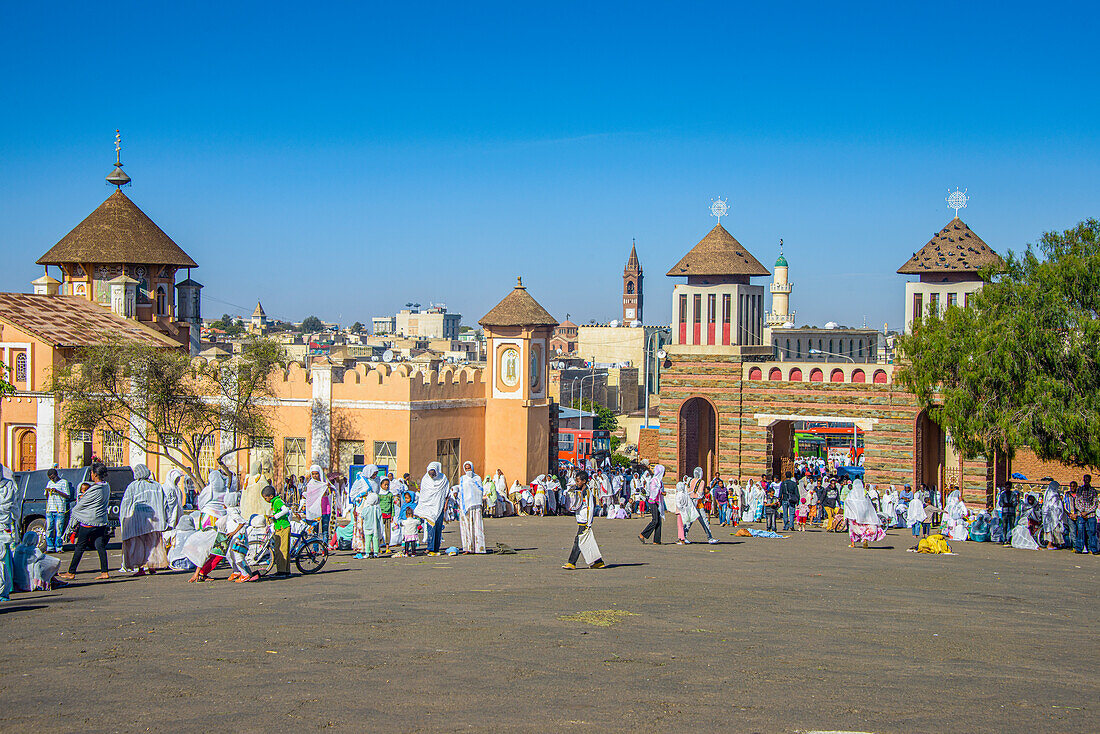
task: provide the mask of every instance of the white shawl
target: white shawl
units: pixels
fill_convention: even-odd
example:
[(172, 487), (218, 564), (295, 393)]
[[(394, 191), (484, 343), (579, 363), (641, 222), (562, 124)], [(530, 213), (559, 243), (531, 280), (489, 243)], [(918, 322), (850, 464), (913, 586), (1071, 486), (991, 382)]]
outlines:
[(436, 476), (433, 478), (426, 472), (421, 481), (420, 492), (414, 514), (432, 525), (441, 518), (450, 487), (448, 479), (443, 474), (441, 464), (437, 462), (433, 462), (428, 465), (428, 470), (435, 470)]

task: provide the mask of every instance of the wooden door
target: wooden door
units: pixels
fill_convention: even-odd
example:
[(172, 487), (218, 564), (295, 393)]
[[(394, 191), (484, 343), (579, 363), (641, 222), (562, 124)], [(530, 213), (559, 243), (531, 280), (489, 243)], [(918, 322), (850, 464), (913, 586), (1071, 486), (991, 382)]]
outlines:
[(20, 435), (19, 442), (19, 461), (18, 463), (19, 471), (34, 471), (37, 467), (36, 434), (34, 430), (26, 430)]

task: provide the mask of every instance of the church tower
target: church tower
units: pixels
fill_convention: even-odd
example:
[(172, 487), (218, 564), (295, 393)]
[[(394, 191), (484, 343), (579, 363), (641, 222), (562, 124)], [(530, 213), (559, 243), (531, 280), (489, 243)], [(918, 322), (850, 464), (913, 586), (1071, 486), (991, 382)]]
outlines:
[(635, 243), (632, 241), (632, 248), (623, 273), (623, 326), (630, 326), (634, 321), (643, 322), (643, 296), (642, 292), (643, 272), (636, 252)]

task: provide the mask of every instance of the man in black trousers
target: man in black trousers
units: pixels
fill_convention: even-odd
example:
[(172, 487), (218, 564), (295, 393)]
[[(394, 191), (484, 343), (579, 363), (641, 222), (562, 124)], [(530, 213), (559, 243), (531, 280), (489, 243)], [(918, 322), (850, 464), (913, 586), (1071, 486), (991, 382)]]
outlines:
[(789, 531), (794, 529), (794, 518), (795, 510), (799, 504), (800, 496), (797, 483), (793, 479), (792, 472), (787, 471), (785, 480), (780, 485), (779, 498), (783, 512), (783, 531)]
[(647, 495), (646, 504), (651, 517), (650, 521), (638, 537), (643, 545), (652, 533), (654, 544), (661, 544), (661, 528), (662, 524), (661, 513), (661, 505), (663, 493), (663, 481), (664, 469), (663, 465), (657, 464), (654, 470), (654, 474), (647, 488)]

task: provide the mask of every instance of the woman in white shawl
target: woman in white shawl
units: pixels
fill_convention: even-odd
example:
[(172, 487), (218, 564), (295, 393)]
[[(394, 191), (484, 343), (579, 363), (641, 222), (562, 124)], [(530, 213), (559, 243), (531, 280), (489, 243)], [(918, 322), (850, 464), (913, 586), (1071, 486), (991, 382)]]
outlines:
[(765, 494), (762, 483), (750, 481), (750, 490), (747, 503), (748, 505), (747, 512), (743, 514), (743, 521), (748, 522), (759, 522), (763, 516), (763, 505)]
[(361, 509), (368, 493), (376, 490), (370, 478), (377, 476), (378, 468), (374, 465), (368, 465), (361, 470), (349, 490), (349, 505), (351, 509), (351, 519), (354, 524), (352, 542), (352, 550), (360, 554), (364, 549), (364, 530), (362, 522), (362, 513)]
[(197, 508), (204, 515), (203, 522), (204, 527), (212, 526), (215, 517), (223, 516), (226, 508), (227, 481), (226, 477), (219, 468), (209, 473), (207, 485), (200, 493), (196, 501)]
[(924, 502), (920, 494), (915, 494), (912, 500), (909, 501), (906, 510), (906, 525), (912, 529), (912, 533), (915, 538), (919, 538), (927, 535), (925, 524), (928, 520), (928, 516), (924, 506)]
[(856, 478), (843, 503), (844, 517), (848, 522), (848, 526), (850, 538), (850, 547), (855, 548), (857, 543), (861, 543), (863, 548), (867, 548), (869, 543), (883, 539), (886, 535), (882, 525), (882, 521), (866, 493), (862, 479)]
[(429, 555), (438, 555), (443, 531), (443, 517), (450, 488), (449, 481), (442, 471), (441, 463), (433, 462), (428, 465), (426, 473), (421, 481), (420, 492), (414, 514), (424, 520), (428, 526), (428, 534), (427, 547)]
[(675, 510), (677, 517), (678, 544), (690, 544), (685, 535), (685, 528), (698, 518), (699, 514), (694, 502), (691, 498), (686, 481), (681, 481), (676, 484)]
[(1052, 550), (1062, 546), (1064, 542), (1064, 529), (1065, 510), (1059, 483), (1052, 480), (1048, 485), (1044, 493), (1042, 506), (1043, 531), (1046, 541), (1046, 548)]
[(894, 485), (890, 485), (883, 493), (880, 501), (881, 505), (881, 513), (885, 520), (887, 527), (894, 527), (897, 523), (896, 511), (897, 507), (897, 495), (895, 491)]
[(177, 523), (179, 512), (179, 506), (174, 492), (169, 494), (162, 485), (152, 480), (150, 470), (142, 463), (134, 467), (134, 480), (126, 489), (119, 508), (123, 557), (122, 568), (136, 571), (135, 576), (143, 576), (147, 571), (154, 574), (157, 569), (166, 568), (168, 564), (162, 533)]
[(1028, 512), (1019, 512), (1019, 517), (1011, 533), (1011, 546), (1015, 548), (1034, 550), (1041, 549), (1030, 530)]
[(246, 479), (241, 493), (240, 508), (243, 516), (248, 519), (254, 514), (265, 515), (270, 506), (261, 496), (262, 488), (272, 483), (271, 460), (265, 456), (261, 459), (257, 458), (251, 462), (249, 475)]
[(168, 564), (171, 569), (186, 571), (192, 571), (195, 566), (187, 557), (184, 551), (188, 539), (198, 531), (196, 513), (181, 516), (175, 528), (171, 533), (171, 545), (167, 555)]
[[(306, 520), (315, 526), (319, 531), (323, 539), (327, 542), (331, 507), (331, 502), (329, 498), (330, 486), (323, 476), (320, 464), (313, 464), (310, 468), (310, 475), (303, 494), (302, 503)], [(319, 528), (316, 526), (319, 520)]]
[(472, 462), (466, 461), (463, 465), (463, 473), (459, 481), (459, 519), (462, 550), (463, 554), (485, 554), (485, 541), (482, 515), (483, 511), (484, 489), (480, 477), (474, 473)]
[(12, 550), (12, 568), (13, 588), (17, 591), (26, 591), (49, 590), (60, 566), (60, 559), (43, 553), (38, 547), (38, 534), (34, 531), (27, 531), (24, 535), (21, 543)]

